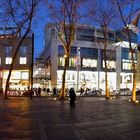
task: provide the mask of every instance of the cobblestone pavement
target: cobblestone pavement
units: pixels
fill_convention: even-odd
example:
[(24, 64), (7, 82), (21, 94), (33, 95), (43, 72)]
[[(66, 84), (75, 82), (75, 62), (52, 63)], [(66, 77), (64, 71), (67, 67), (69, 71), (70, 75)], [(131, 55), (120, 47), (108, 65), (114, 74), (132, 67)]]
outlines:
[(116, 99), (110, 100), (105, 100), (104, 98), (92, 97), (87, 97), (83, 99), (77, 98), (76, 103), (76, 107), (72, 109), (69, 106), (69, 100), (62, 101), (58, 100), (53, 100), (53, 98), (41, 97), (37, 97), (32, 100), (27, 97), (11, 97), (5, 100), (2, 98), (0, 98), (0, 140), (140, 140), (140, 104), (135, 104), (127, 101), (131, 97), (121, 97)]

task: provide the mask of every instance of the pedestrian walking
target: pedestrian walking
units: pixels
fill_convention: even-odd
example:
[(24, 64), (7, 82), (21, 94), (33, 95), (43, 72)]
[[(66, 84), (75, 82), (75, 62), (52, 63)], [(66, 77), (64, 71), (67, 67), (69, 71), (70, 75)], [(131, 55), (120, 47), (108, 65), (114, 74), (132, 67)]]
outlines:
[(82, 100), (84, 95), (84, 90), (82, 86), (80, 89), (80, 93), (79, 98), (82, 97)]
[(75, 107), (76, 94), (74, 88), (71, 88), (69, 91), (70, 104), (70, 107)]

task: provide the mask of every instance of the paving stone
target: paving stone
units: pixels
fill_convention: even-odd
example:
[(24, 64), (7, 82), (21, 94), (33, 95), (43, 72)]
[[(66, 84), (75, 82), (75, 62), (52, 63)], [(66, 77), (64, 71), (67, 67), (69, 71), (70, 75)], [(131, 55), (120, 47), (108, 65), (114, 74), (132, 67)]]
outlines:
[(42, 97), (40, 98), (34, 98), (31, 100), (27, 97), (11, 97), (7, 100), (0, 98), (0, 140), (138, 140), (140, 136), (140, 120), (139, 118), (140, 114), (139, 107), (140, 109), (140, 104), (134, 104), (127, 101), (131, 97), (122, 97), (112, 100), (108, 100), (108, 101), (101, 97), (87, 97), (83, 99), (76, 99), (76, 107), (72, 109), (69, 106), (69, 100), (61, 101), (57, 100), (53, 100), (53, 98)]

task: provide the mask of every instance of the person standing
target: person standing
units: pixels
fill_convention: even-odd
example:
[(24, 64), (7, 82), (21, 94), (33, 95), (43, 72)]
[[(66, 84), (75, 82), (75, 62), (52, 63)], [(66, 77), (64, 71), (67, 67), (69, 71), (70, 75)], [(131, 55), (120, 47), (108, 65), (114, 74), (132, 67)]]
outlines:
[(41, 96), (41, 89), (42, 88), (38, 87), (38, 96)]
[(53, 89), (53, 96), (56, 96), (57, 91), (55, 87)]
[(76, 94), (74, 88), (71, 88), (69, 91), (70, 104), (70, 107), (75, 107)]

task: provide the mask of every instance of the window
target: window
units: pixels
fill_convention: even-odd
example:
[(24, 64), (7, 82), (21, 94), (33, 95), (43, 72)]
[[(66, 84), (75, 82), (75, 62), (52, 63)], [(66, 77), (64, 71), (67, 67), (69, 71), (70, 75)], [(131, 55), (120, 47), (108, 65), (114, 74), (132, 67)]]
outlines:
[(27, 56), (27, 47), (23, 46), (21, 47), (20, 48), (20, 56), (23, 57)]
[(5, 47), (5, 56), (7, 57), (11, 57), (12, 55), (12, 47), (11, 46), (9, 47)]
[(58, 54), (60, 55), (64, 55), (64, 51), (65, 53), (64, 48), (62, 45), (58, 45)]
[[(131, 54), (128, 48), (122, 48), (122, 59), (131, 60), (132, 56), (131, 58)], [(137, 52), (133, 53), (134, 57), (134, 60), (138, 59), (137, 58), (137, 53), (135, 53)]]
[[(110, 69), (116, 69), (116, 62), (115, 61), (111, 61), (107, 60), (106, 63), (107, 61), (107, 68)], [(105, 63), (103, 59), (103, 68), (105, 68)]]
[(84, 57), (88, 57), (97, 58), (98, 56), (98, 50), (93, 48), (89, 48), (81, 47), (80, 50), (80, 55)]
[(21, 79), (28, 80), (29, 78), (29, 72), (24, 71), (26, 72), (21, 72)]
[(93, 67), (91, 68), (95, 67), (96, 69), (97, 65), (97, 60), (91, 59), (83, 59), (82, 62), (82, 67)]
[(63, 57), (60, 57), (58, 61), (58, 66), (64, 66), (65, 60)]
[(1, 64), (1, 57), (0, 59), (0, 66)]
[[(65, 53), (64, 47), (62, 45), (58, 45), (58, 54), (60, 55), (64, 55)], [(73, 46), (72, 45), (70, 54), (72, 55), (76, 55), (77, 53), (77, 47)]]
[(74, 58), (70, 58), (69, 61), (69, 66), (71, 67), (75, 67), (76, 65), (76, 59)]
[[(76, 59), (74, 58), (69, 58), (69, 67), (75, 67), (76, 65)], [(58, 61), (58, 66), (64, 66), (65, 62), (65, 59), (62, 57), (60, 57)]]
[(51, 32), (51, 37), (54, 38), (55, 36), (55, 29), (52, 29)]
[[(132, 70), (132, 61), (131, 60), (127, 60), (123, 59), (122, 62), (122, 69), (125, 70)], [(134, 60), (135, 64), (136, 69), (137, 67), (137, 62), (135, 61)]]
[(20, 57), (20, 62), (18, 63), (23, 64), (27, 64), (27, 58), (25, 57)]
[(89, 41), (94, 42), (95, 41), (95, 37), (93, 36), (81, 35), (77, 35), (77, 40), (85, 41)]
[(9, 64), (13, 63), (12, 62), (12, 58), (10, 57), (6, 57), (6, 62), (4, 63)]
[(97, 36), (103, 38), (104, 38), (103, 32), (101, 31), (97, 31)]
[(77, 53), (77, 47), (72, 46), (71, 49), (70, 55), (71, 54), (72, 55), (76, 55)]

